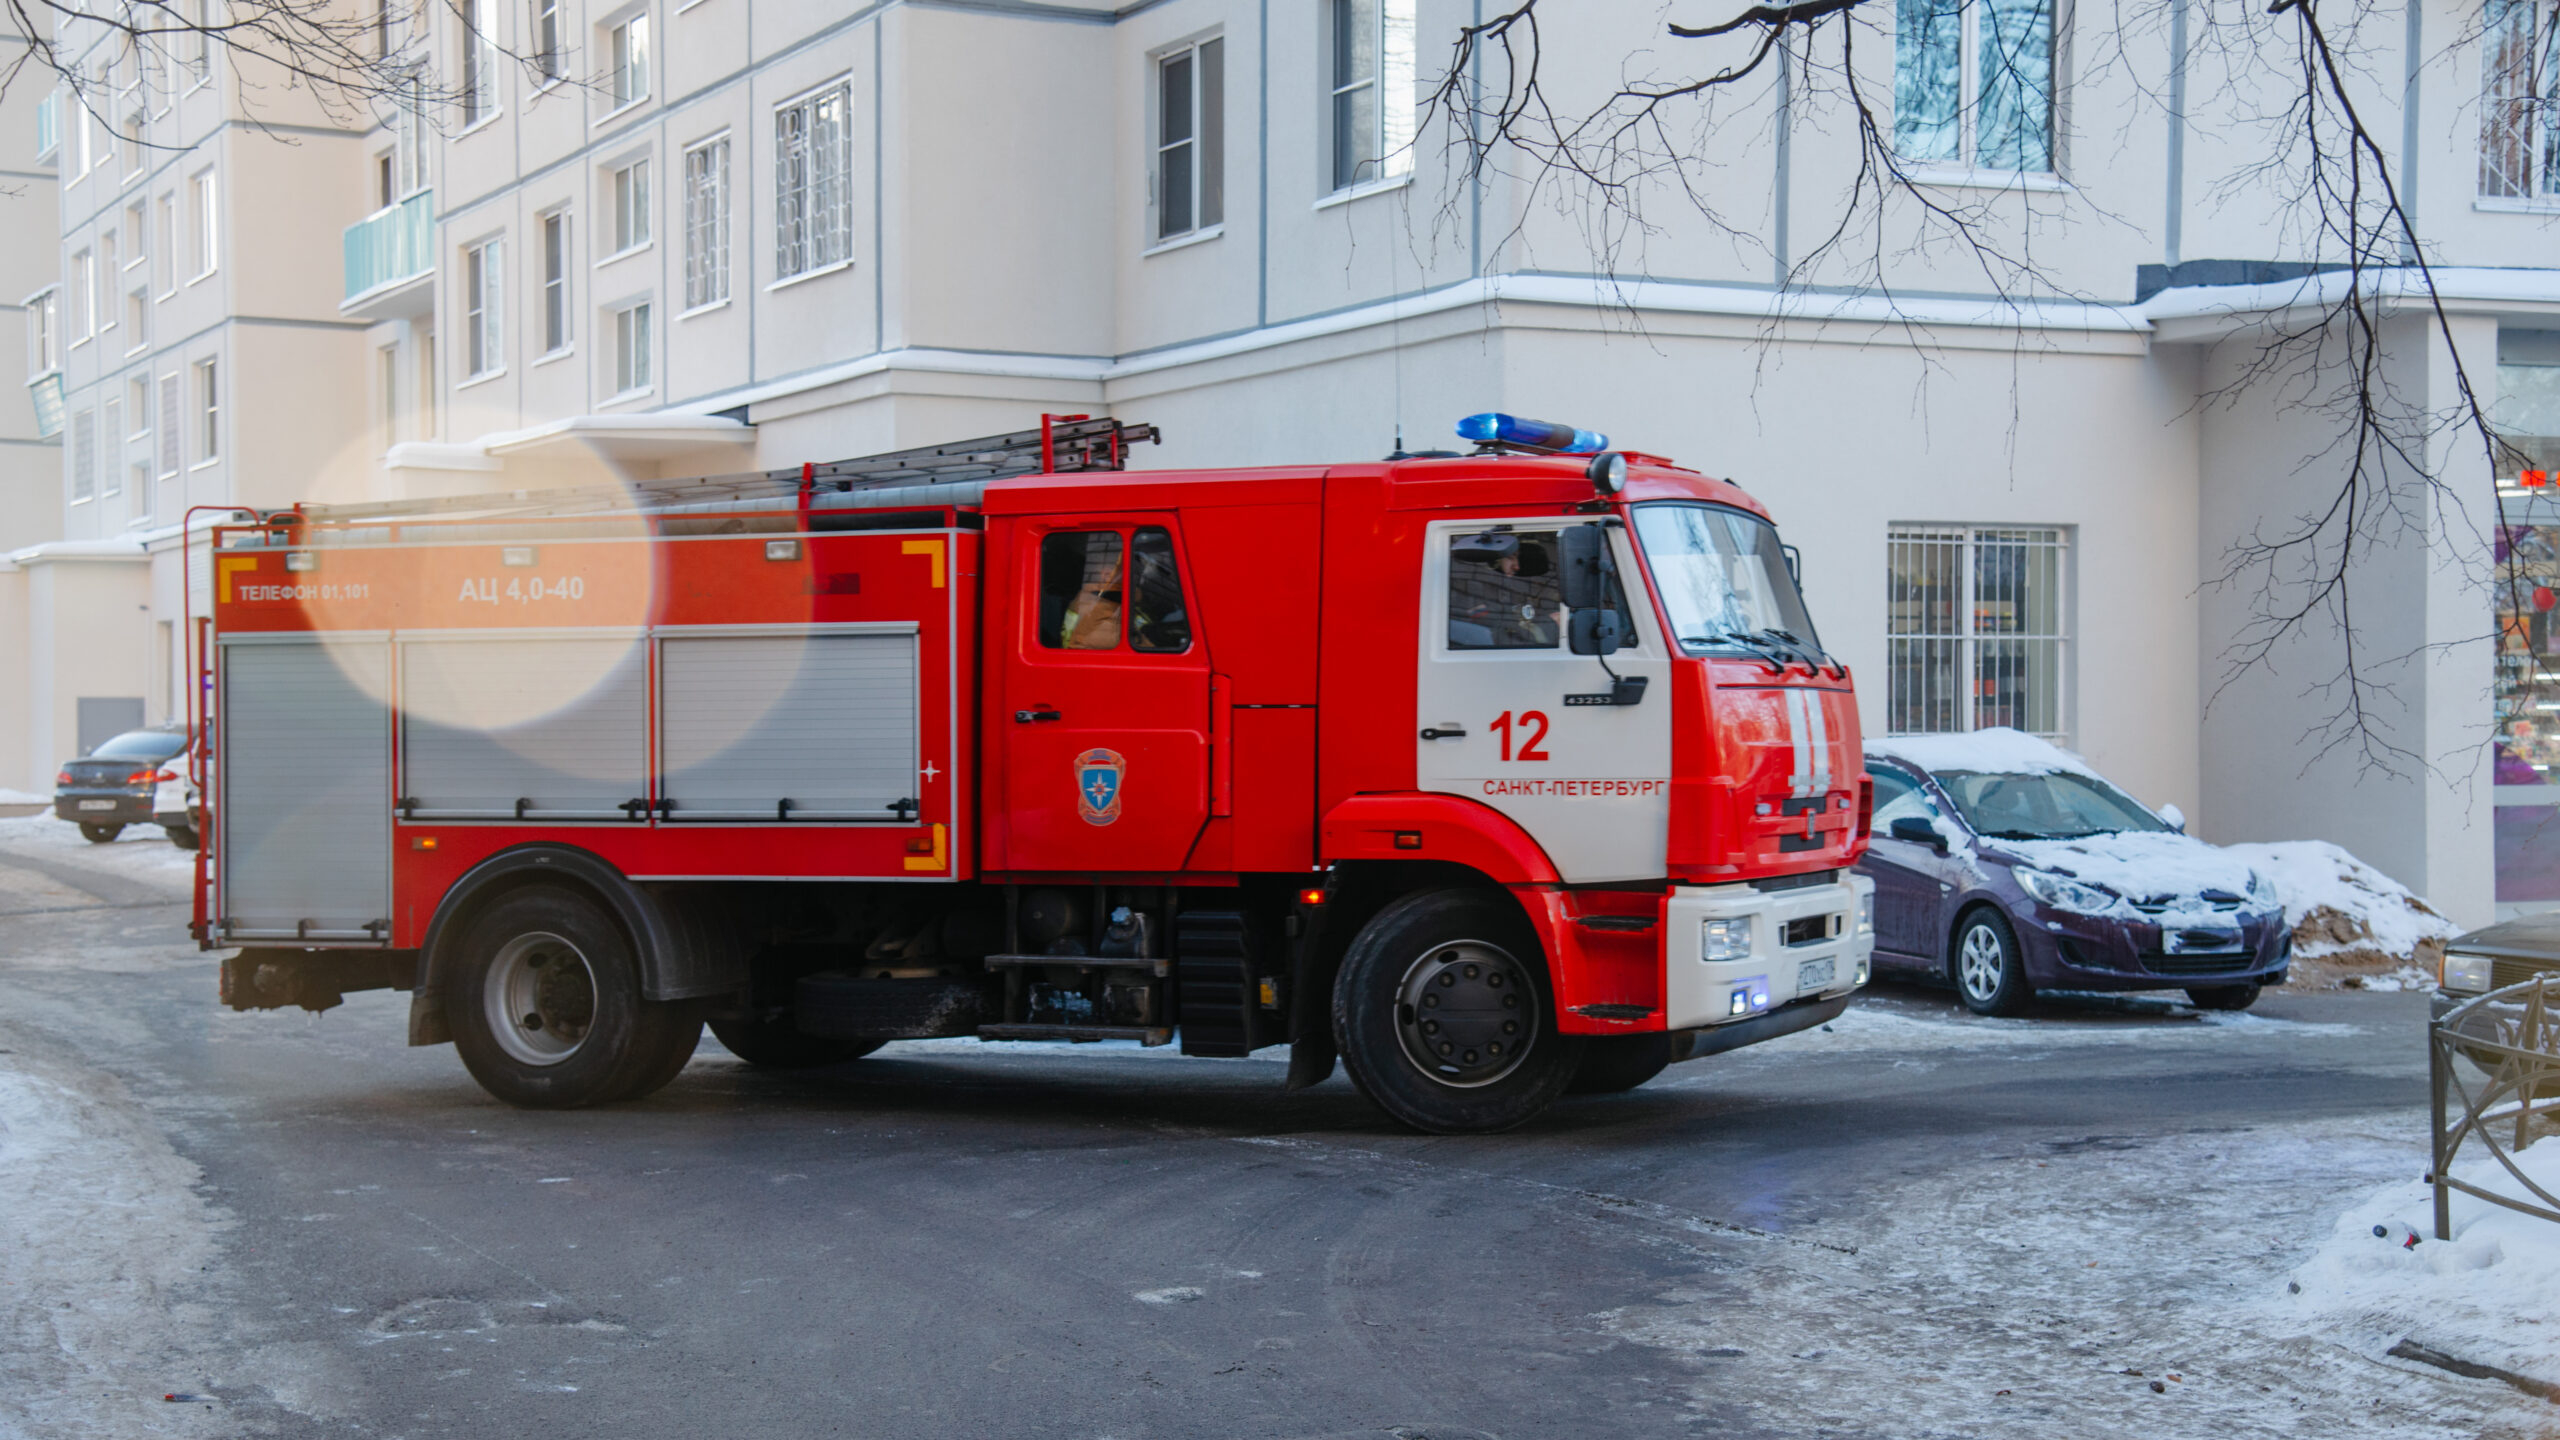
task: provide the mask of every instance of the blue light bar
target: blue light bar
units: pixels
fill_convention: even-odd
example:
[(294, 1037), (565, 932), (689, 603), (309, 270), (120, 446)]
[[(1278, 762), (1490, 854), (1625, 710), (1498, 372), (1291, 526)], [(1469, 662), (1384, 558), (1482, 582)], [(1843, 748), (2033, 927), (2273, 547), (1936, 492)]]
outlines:
[(1460, 438), (1479, 443), (1500, 443), (1566, 454), (1593, 454), (1609, 447), (1608, 436), (1597, 432), (1494, 412), (1487, 412), (1464, 417), (1455, 428)]

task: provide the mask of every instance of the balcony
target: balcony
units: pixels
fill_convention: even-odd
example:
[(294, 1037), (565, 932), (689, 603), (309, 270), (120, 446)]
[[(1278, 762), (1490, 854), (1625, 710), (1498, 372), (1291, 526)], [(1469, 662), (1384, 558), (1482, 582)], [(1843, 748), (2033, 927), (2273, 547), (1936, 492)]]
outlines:
[(434, 263), (434, 211), (432, 191), (421, 191), (347, 227), (343, 236), (345, 298), (340, 307), (342, 314), (373, 320), (420, 316), (431, 310)]
[(31, 378), (27, 381), (39, 439), (50, 439), (60, 435), (63, 428), (65, 389), (63, 377), (59, 370), (52, 370)]

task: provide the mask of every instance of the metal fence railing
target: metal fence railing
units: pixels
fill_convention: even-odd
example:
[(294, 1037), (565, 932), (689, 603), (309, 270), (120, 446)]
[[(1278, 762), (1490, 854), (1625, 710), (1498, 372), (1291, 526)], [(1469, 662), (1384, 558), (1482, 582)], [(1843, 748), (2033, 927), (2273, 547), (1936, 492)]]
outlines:
[[(2560, 1118), (2560, 973), (2547, 973), (2476, 997), (2448, 1011), (2430, 1026), (2430, 1078), (2433, 1113), (2432, 1185), (2436, 1239), (2451, 1239), (2450, 1198), (2456, 1190), (2499, 1206), (2560, 1223), (2560, 1199), (2528, 1177), (2513, 1157), (2535, 1141), (2537, 1120), (2549, 1125)], [(2464, 1145), (2475, 1139), (2523, 1190), (2539, 1200), (2539, 1204), (2454, 1178), (2450, 1172)], [(2468, 1060), (2487, 1077), (2476, 1090), (2456, 1060)]]

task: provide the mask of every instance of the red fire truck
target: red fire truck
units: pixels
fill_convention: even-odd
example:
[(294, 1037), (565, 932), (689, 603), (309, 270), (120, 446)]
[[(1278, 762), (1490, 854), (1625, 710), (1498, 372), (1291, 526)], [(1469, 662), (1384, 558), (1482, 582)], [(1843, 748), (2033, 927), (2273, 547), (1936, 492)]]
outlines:
[(1364, 1093), (1405, 1124), (1447, 1133), (1513, 1126), (1568, 1090), (1625, 1090), (1669, 1064), (1786, 1034), (1837, 1016), (1869, 973), (1872, 886), (1852, 874), (1871, 809), (1849, 672), (1820, 650), (1777, 531), (1742, 489), (1581, 432), (1493, 415), (1464, 425), (1477, 447), (1366, 464), (1138, 473), (1122, 464), (1150, 427), (1060, 416), (1031, 432), (771, 474), (248, 515), (213, 532), (210, 615), (198, 623), (199, 764), (211, 813), (198, 866), (196, 938), (223, 950), (226, 1003), (328, 1009), (350, 990), (410, 990), (410, 1043), (452, 1043), (484, 1088), (521, 1106), (572, 1106), (640, 1097), (678, 1073), (705, 1026), (748, 1063), (799, 1067), (850, 1061), (893, 1039), (1132, 1040), (1224, 1057), (1290, 1043), (1289, 1084), (1316, 1084), (1341, 1060)]

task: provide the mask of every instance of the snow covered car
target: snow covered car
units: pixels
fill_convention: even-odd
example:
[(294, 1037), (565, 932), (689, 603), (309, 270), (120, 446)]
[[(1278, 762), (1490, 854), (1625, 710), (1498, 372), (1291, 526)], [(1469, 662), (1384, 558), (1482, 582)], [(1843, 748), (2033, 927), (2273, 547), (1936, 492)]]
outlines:
[(148, 727), (117, 734), (83, 756), (66, 762), (57, 776), (55, 807), (57, 817), (78, 823), (83, 837), (96, 844), (113, 841), (128, 824), (155, 823), (159, 815), (157, 795), (172, 765), (183, 766), (182, 754), (189, 740), (185, 725)]
[(2201, 1009), (2242, 1010), (2288, 974), (2291, 934), (2275, 887), (2242, 860), (2186, 834), (2175, 807), (2156, 815), (2061, 748), (2013, 729), (1954, 735), (1885, 738), (1869, 742), (1866, 761), (1874, 780), (1873, 844), (1857, 869), (1875, 881), (1876, 971), (1953, 983), (1967, 1007), (1981, 1014), (2014, 1013), (2036, 990), (2111, 991), (2181, 989)]

